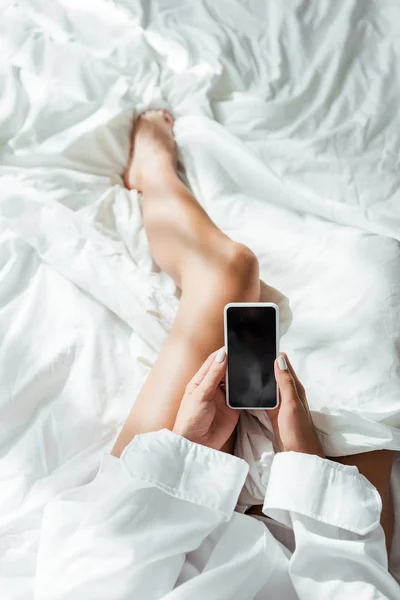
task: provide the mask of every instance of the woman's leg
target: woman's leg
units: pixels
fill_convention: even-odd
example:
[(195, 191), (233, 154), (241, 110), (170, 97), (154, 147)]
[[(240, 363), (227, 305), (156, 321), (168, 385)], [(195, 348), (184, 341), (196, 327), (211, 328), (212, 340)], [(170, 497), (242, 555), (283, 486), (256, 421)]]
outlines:
[(153, 258), (159, 267), (171, 275), (182, 290), (182, 294), (177, 314), (170, 334), (140, 392), (112, 452), (117, 457), (136, 434), (166, 428), (172, 428), (186, 385), (208, 355), (223, 344), (223, 307), (230, 301), (260, 301), (260, 285), (257, 259), (247, 247), (234, 242), (220, 231), (203, 210), (176, 174), (176, 151), (172, 131), (172, 118), (164, 111), (149, 111), (136, 121), (133, 137), (133, 152), (125, 178), (126, 186), (138, 188), (142, 193), (143, 220)]

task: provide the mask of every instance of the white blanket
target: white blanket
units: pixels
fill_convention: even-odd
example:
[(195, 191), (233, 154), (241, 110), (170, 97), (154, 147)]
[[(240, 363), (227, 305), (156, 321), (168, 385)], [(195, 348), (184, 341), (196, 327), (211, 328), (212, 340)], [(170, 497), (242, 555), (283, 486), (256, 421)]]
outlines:
[[(159, 106), (169, 107), (177, 118), (176, 134), (189, 183), (213, 219), (232, 237), (249, 245), (260, 259), (262, 279), (276, 290), (266, 290), (284, 306), (281, 348), (288, 352), (308, 391), (313, 413), (329, 454), (353, 453), (374, 448), (400, 449), (400, 277), (400, 172), (397, 168), (400, 124), (398, 101), (400, 78), (395, 68), (399, 52), (400, 8), (388, 0), (378, 3), (319, 0), (310, 2), (236, 1), (88, 1), (2, 0), (0, 71), (0, 437), (0, 589), (5, 599), (30, 599), (43, 505), (55, 495), (91, 478), (103, 452), (110, 447), (170, 327), (177, 305), (174, 284), (151, 262), (135, 193), (122, 189), (120, 177), (127, 159), (132, 112)], [(253, 461), (246, 491), (257, 498), (266, 482), (258, 478), (257, 461), (269, 461), (271, 448), (260, 425), (248, 414), (242, 423), (238, 452)], [(392, 560), (400, 570), (400, 539), (398, 531)]]

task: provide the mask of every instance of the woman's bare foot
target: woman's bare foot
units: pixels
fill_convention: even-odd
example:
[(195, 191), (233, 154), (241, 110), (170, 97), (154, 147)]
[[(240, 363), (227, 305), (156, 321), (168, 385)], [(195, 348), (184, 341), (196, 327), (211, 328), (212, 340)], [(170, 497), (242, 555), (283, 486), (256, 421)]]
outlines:
[(177, 161), (177, 154), (176, 145), (173, 134), (173, 117), (167, 110), (150, 110), (141, 114), (135, 121), (132, 132), (130, 156), (124, 176), (125, 186), (129, 189), (134, 188), (141, 192), (148, 178), (156, 178), (160, 176), (166, 171), (176, 171)]

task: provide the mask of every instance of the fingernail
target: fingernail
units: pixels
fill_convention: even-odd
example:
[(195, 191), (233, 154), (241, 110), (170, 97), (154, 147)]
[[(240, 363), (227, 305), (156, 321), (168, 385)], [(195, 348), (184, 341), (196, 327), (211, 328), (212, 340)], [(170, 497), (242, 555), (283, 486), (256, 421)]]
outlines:
[(224, 361), (225, 357), (225, 349), (224, 347), (219, 350), (218, 351), (215, 357), (215, 361), (219, 363), (221, 363)]
[(277, 359), (278, 366), (280, 370), (288, 370), (287, 364), (285, 359), (284, 356), (280, 355), (279, 355)]

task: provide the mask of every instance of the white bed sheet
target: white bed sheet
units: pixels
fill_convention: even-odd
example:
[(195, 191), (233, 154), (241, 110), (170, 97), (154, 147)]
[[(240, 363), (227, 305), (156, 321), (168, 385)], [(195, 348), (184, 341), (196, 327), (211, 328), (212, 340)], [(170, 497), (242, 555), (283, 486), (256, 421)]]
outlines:
[[(214, 220), (231, 236), (250, 245), (260, 259), (262, 277), (284, 309), (282, 346), (290, 355), (307, 387), (314, 416), (329, 453), (338, 454), (383, 447), (400, 450), (400, 288), (399, 107), (400, 78), (395, 67), (399, 57), (400, 6), (388, 1), (375, 2), (314, 0), (310, 2), (203, 0), (194, 4), (175, 0), (145, 1), (2, 1), (0, 69), (0, 415), (0, 590), (3, 599), (30, 599), (44, 503), (59, 492), (87, 481), (94, 473), (102, 453), (109, 448), (171, 325), (177, 305), (174, 284), (151, 263), (135, 193), (122, 189), (120, 177), (127, 159), (131, 112), (159, 106), (169, 107), (177, 118), (176, 134), (189, 183)], [(248, 414), (242, 422), (237, 451), (253, 462), (245, 493), (257, 498), (266, 482), (259, 474), (270, 459), (271, 445), (264, 436), (266, 425)], [(396, 530), (392, 567), (400, 573), (400, 532)], [(400, 461), (394, 470), (394, 487), (399, 491)]]

